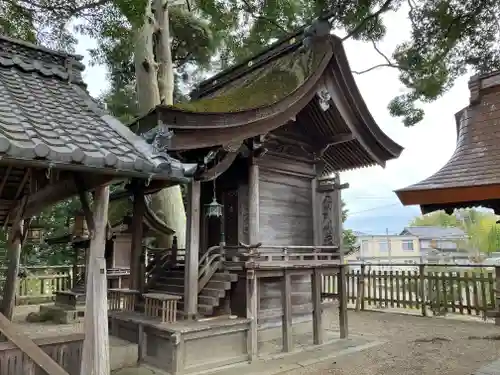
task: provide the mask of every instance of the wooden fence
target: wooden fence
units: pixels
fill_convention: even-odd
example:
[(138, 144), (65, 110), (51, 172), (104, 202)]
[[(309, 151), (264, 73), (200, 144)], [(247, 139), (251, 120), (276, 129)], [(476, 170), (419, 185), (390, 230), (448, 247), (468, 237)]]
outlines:
[[(26, 271), (26, 276), (18, 279), (16, 302), (17, 305), (32, 304), (37, 304), (47, 302), (54, 300), (56, 292), (67, 290), (72, 288), (74, 268), (71, 266), (36, 266), (34, 267), (22, 267), (22, 271)], [(4, 278), (0, 277), (0, 284), (3, 290)], [(79, 273), (84, 267), (80, 266), (77, 269)], [(0, 274), (4, 270), (0, 268)]]
[[(373, 266), (361, 265), (357, 270), (349, 269), (347, 273), (347, 295), (348, 303), (354, 304), (357, 310), (374, 309), (392, 309), (419, 310), (423, 316), (432, 315), (445, 315), (449, 313), (483, 316), (485, 320), (489, 311), (497, 310), (497, 292), (500, 288), (497, 284), (500, 280), (500, 266), (495, 269), (480, 267), (448, 267), (424, 265), (413, 267), (405, 265), (405, 269), (396, 265), (379, 265)], [(337, 293), (338, 288), (336, 276), (323, 276), (323, 293)]]

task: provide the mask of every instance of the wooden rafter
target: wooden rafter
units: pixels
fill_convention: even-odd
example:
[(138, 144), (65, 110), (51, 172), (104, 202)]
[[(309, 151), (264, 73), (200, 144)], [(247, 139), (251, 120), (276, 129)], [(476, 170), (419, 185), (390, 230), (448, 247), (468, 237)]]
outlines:
[(14, 197), (14, 200), (18, 200), (21, 196), (31, 176), (32, 170), (31, 168), (28, 168), (25, 172)]

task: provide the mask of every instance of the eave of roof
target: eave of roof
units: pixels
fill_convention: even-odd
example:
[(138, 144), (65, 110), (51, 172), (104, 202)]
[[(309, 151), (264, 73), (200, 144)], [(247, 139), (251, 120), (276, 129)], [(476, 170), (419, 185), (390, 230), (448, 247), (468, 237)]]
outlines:
[(468, 82), (471, 92), (471, 101), (469, 106), (458, 112), (455, 116), (457, 128), (457, 144), (456, 149), (448, 162), (436, 173), (420, 182), (405, 188), (394, 191), (404, 205), (421, 205), (422, 211), (427, 212), (443, 209), (449, 212), (457, 208), (480, 206), (492, 208), (497, 211), (500, 207), (500, 154), (499, 150), (500, 129), (497, 124), (500, 104), (500, 86), (498, 80), (500, 72), (474, 77)]
[[(307, 109), (316, 120), (319, 134), (332, 130), (338, 122), (347, 123), (347, 130), (355, 136), (353, 140), (330, 148), (324, 155), (328, 172), (338, 171), (377, 164), (384, 166), (386, 161), (398, 157), (402, 151), (401, 147), (384, 134), (373, 119), (355, 83), (340, 38), (330, 35), (314, 42), (313, 48), (323, 55), (321, 61), (300, 86), (277, 101), (264, 105), (227, 112), (198, 112), (192, 110), (198, 101), (180, 108), (170, 107), (158, 107), (150, 116), (156, 117), (174, 130), (175, 135), (170, 141), (170, 150), (183, 150), (214, 146), (266, 133), (286, 124), (290, 119), (300, 115)], [(297, 53), (302, 44), (302, 34), (296, 34), (276, 44), (268, 50), (245, 62), (202, 83), (197, 91), (191, 95), (200, 102), (217, 100), (224, 97), (227, 87), (244, 79), (251, 81), (252, 74), (279, 59)], [(327, 87), (334, 105), (331, 110), (324, 112), (318, 108), (315, 98), (319, 87)], [(143, 122), (155, 123), (150, 119)], [(308, 126), (314, 125), (308, 120)], [(339, 163), (338, 158), (345, 160)]]
[(124, 177), (150, 178), (178, 182), (187, 182), (182, 164), (165, 154), (155, 153), (152, 147), (116, 119), (108, 114), (94, 102), (86, 90), (80, 74), (84, 67), (79, 61), (80, 57), (54, 51), (0, 35), (0, 151), (3, 163), (48, 167), (56, 169), (78, 170)]

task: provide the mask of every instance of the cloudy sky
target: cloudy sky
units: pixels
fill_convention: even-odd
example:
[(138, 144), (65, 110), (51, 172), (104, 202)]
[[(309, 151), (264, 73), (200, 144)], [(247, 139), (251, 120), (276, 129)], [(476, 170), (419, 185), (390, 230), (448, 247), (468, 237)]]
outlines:
[[(399, 159), (389, 162), (385, 169), (375, 167), (344, 173), (342, 179), (350, 184), (350, 188), (343, 193), (350, 212), (350, 216), (346, 226), (356, 230), (375, 234), (383, 232), (387, 229), (390, 233), (401, 231), (411, 218), (420, 213), (416, 207), (403, 208), (392, 190), (409, 185), (429, 176), (439, 169), (449, 159), (455, 148), (456, 135), (454, 114), (468, 104), (469, 93), (467, 85), (468, 76), (458, 80), (452, 90), (436, 102), (424, 106), (426, 115), (423, 122), (412, 128), (405, 128), (399, 119), (393, 118), (388, 114), (387, 105), (392, 98), (402, 92), (403, 88), (398, 79), (398, 73), (395, 69), (381, 68), (362, 75), (355, 75), (357, 83), (364, 98), (375, 119), (383, 130), (393, 139), (405, 148)], [(345, 46), (352, 70), (362, 70), (385, 61), (376, 53), (370, 44), (348, 41)], [(87, 68), (84, 76), (92, 95), (96, 96), (106, 88), (106, 70), (101, 66), (91, 66), (87, 50), (93, 46), (92, 41), (82, 37), (79, 42), (77, 52), (85, 56)], [(408, 22), (403, 11), (396, 15), (391, 14), (387, 21), (388, 35), (378, 47), (389, 57), (395, 46), (408, 35)]]

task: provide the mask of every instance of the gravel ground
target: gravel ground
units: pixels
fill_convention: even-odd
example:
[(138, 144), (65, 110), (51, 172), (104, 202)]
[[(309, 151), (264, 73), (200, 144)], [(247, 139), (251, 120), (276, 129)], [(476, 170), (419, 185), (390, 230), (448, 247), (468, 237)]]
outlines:
[(384, 340), (385, 344), (360, 352), (339, 357), (328, 363), (319, 364), (287, 373), (291, 375), (320, 374), (351, 375), (355, 374), (374, 375), (472, 375), (479, 367), (500, 358), (500, 327), (485, 323), (469, 322), (438, 318), (427, 318), (400, 314), (373, 312), (357, 312), (349, 311), (349, 333)]

